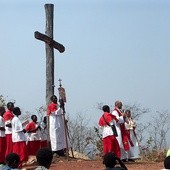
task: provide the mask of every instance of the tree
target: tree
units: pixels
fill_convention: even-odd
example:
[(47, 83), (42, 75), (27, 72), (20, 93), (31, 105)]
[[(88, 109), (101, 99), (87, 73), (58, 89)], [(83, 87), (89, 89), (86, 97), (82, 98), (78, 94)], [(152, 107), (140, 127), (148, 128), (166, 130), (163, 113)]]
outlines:
[(86, 119), (86, 118), (82, 113), (78, 113), (76, 116), (76, 118), (72, 119), (68, 116), (68, 123), (69, 135), (73, 150), (77, 151), (81, 153), (83, 153), (85, 148), (88, 141), (88, 139), (92, 139), (96, 136), (95, 135), (93, 128), (89, 127), (88, 122), (90, 121)]
[(149, 138), (153, 139), (152, 140), (152, 148), (157, 151), (164, 149), (166, 149), (167, 141), (167, 135), (170, 129), (170, 125), (169, 123), (170, 117), (170, 113), (167, 111), (161, 111), (163, 112), (157, 111), (155, 115), (152, 119), (152, 123), (150, 124), (149, 131)]
[(3, 96), (4, 95), (0, 95), (0, 106), (4, 106), (5, 107), (6, 106), (6, 102)]

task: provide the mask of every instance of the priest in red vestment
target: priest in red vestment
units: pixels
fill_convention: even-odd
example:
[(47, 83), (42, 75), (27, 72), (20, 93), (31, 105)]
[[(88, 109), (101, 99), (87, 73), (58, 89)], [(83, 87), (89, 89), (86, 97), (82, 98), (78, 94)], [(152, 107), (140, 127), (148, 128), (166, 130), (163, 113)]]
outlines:
[(112, 115), (113, 115), (119, 120), (116, 124), (117, 134), (118, 132), (117, 140), (118, 140), (121, 152), (121, 160), (125, 160), (128, 159), (128, 152), (130, 149), (130, 142), (128, 138), (128, 136), (126, 132), (125, 123), (125, 121), (129, 121), (126, 118), (125, 113), (124, 115), (121, 111), (122, 107), (122, 102), (120, 101), (116, 101), (115, 103), (115, 107), (112, 113)]

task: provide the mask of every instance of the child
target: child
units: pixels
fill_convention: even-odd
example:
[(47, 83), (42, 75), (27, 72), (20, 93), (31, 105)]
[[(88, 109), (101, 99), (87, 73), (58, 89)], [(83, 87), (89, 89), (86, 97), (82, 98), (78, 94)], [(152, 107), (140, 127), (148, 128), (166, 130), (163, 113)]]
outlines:
[(37, 121), (37, 117), (36, 115), (32, 115), (31, 117), (32, 121), (33, 122), (31, 122), (26, 125), (26, 128), (25, 128), (28, 135), (28, 141), (27, 145), (28, 149), (28, 155), (36, 155), (37, 152), (40, 148), (40, 126)]
[[(105, 154), (103, 160), (103, 164), (105, 164), (106, 168), (106, 170), (129, 170), (127, 168), (121, 160), (117, 157), (116, 156), (113, 152), (108, 152), (110, 153)], [(120, 166), (116, 166), (117, 162), (118, 162)]]
[(4, 107), (0, 107), (0, 164), (3, 164), (5, 159), (6, 144), (5, 131), (5, 123), (3, 117), (3, 116), (5, 112), (5, 108)]
[(51, 150), (48, 148), (41, 148), (37, 153), (36, 155), (38, 166), (35, 170), (47, 170), (49, 169), (53, 158), (53, 154)]
[(118, 120), (117, 120), (115, 116), (110, 113), (110, 107), (108, 105), (104, 105), (102, 109), (104, 113), (103, 114), (100, 118), (99, 121), (99, 127), (100, 125), (103, 129), (103, 136), (102, 134), (103, 140), (103, 153), (104, 155), (109, 152), (113, 152), (118, 156), (116, 157), (120, 157), (120, 148), (117, 140), (116, 137), (117, 136), (116, 133), (113, 132), (111, 125), (114, 126)]
[(3, 116), (5, 124), (5, 128), (6, 142), (6, 151), (5, 156), (12, 152), (12, 146), (13, 148), (12, 139), (12, 128), (11, 123), (14, 116), (13, 114), (14, 104), (15, 103), (10, 102), (8, 103), (7, 104), (7, 109)]
[(20, 170), (18, 169), (19, 165), (20, 159), (18, 154), (14, 153), (11, 153), (7, 155), (5, 159), (5, 161), (6, 165), (2, 167), (2, 170)]
[(170, 168), (170, 156), (167, 156), (164, 160), (164, 168), (166, 168), (162, 170), (169, 170)]
[(23, 160), (24, 161), (27, 161), (28, 160), (28, 156), (26, 142), (26, 138), (24, 133), (25, 131), (25, 129), (23, 129), (22, 124), (18, 117), (20, 114), (21, 116), (21, 112), (19, 107), (15, 107), (13, 111), (14, 115), (15, 115), (13, 119), (12, 120), (12, 136), (13, 148), (13, 152), (19, 155), (20, 159), (20, 164), (19, 168), (20, 166), (21, 168)]

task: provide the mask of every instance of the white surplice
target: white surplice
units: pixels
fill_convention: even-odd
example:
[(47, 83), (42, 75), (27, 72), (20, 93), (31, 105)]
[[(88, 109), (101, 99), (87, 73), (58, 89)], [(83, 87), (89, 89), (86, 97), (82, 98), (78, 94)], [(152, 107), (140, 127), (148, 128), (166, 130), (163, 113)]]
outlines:
[(125, 126), (128, 131), (129, 131), (130, 135), (130, 139), (131, 139), (134, 146), (131, 146), (130, 144), (130, 150), (128, 152), (128, 159), (136, 159), (140, 157), (139, 154), (140, 154), (139, 145), (137, 140), (137, 136), (136, 135), (135, 130), (134, 128), (136, 127), (136, 123), (133, 119), (129, 118), (128, 119), (128, 123), (125, 122)]
[(120, 129), (120, 124), (123, 124), (125, 122), (123, 116), (119, 116), (119, 112), (118, 114), (117, 110), (113, 110), (112, 115), (117, 116), (115, 117), (119, 120), (116, 124), (116, 128), (118, 136), (116, 138), (118, 141), (120, 147), (121, 155), (121, 161), (123, 159), (127, 159), (128, 157), (127, 153), (124, 149), (122, 138), (121, 127)]
[[(67, 148), (66, 143), (65, 126), (64, 121), (63, 112), (61, 108), (60, 108), (54, 112), (51, 112), (50, 116), (49, 117), (49, 125), (50, 123), (49, 130), (50, 135), (51, 147), (52, 151), (57, 151), (62, 149)], [(67, 138), (68, 146), (70, 149), (71, 145), (67, 134)]]

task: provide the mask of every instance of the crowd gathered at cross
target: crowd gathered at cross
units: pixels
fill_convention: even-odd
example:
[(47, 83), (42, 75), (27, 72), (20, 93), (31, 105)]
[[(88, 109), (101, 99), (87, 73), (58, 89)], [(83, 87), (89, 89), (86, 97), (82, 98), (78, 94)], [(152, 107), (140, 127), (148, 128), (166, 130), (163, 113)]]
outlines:
[[(0, 105), (0, 164), (4, 164), (4, 168), (7, 167), (7, 168), (3, 170), (10, 169), (9, 167), (18, 168), (22, 168), (23, 164), (28, 161), (29, 156), (36, 156), (39, 167), (37, 167), (37, 170), (41, 169), (42, 165), (45, 169), (49, 169), (54, 155), (55, 154), (60, 157), (61, 156), (65, 156), (67, 149), (71, 148), (71, 144), (69, 140), (68, 132), (65, 131), (66, 127), (66, 122), (64, 118), (64, 102), (58, 102), (57, 96), (53, 95), (52, 94), (50, 103), (47, 107), (47, 111), (41, 123), (37, 121), (37, 115), (31, 115), (30, 117), (31, 121), (26, 120), (24, 123), (19, 117), (22, 113), (19, 107), (15, 107), (13, 102), (8, 102), (5, 109), (5, 107)], [(120, 170), (127, 170), (127, 168), (123, 162), (130, 161), (134, 161), (140, 158), (140, 151), (136, 133), (136, 123), (132, 117), (130, 110), (122, 110), (122, 101), (116, 101), (113, 111), (111, 113), (109, 105), (104, 105), (102, 108), (103, 113), (98, 122), (99, 126), (102, 130), (102, 137), (103, 151), (102, 155), (103, 159), (103, 163), (106, 167), (106, 169), (114, 169), (115, 166), (119, 166)], [(47, 121), (49, 126), (47, 127)]]

